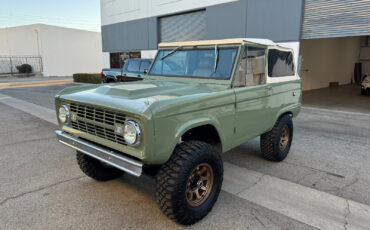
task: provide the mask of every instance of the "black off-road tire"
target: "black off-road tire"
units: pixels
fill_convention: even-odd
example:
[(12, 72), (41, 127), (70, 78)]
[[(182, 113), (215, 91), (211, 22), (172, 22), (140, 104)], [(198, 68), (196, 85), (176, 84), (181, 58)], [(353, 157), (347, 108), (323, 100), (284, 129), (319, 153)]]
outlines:
[[(268, 132), (261, 135), (260, 140), (260, 145), (262, 156), (267, 159), (273, 161), (280, 161), (284, 160), (287, 156), (289, 152), (293, 138), (293, 124), (291, 115), (286, 114), (279, 117), (272, 130)], [(289, 130), (289, 140), (286, 145), (284, 149), (280, 149), (280, 143), (282, 131), (285, 126), (287, 126)]]
[[(223, 179), (223, 163), (220, 154), (209, 144), (199, 141), (188, 141), (180, 144), (176, 147), (169, 161), (162, 165), (156, 177), (157, 184), (156, 187), (156, 191), (157, 203), (162, 211), (167, 217), (180, 224), (185, 225), (190, 225), (195, 223), (200, 220), (208, 214), (217, 200), (220, 192)], [(191, 206), (188, 202), (185, 193), (188, 180), (189, 177), (195, 168), (202, 163), (210, 165), (213, 171), (213, 185), (207, 198), (197, 207)]]
[(76, 156), (78, 164), (81, 170), (88, 176), (98, 181), (106, 181), (114, 179), (120, 177), (124, 172), (115, 168), (105, 166), (98, 160), (82, 153), (78, 151)]

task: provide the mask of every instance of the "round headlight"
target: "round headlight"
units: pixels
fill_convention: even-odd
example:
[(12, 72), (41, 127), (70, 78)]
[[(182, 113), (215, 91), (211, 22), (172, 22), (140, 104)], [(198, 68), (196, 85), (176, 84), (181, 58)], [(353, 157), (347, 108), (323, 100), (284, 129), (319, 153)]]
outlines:
[(69, 118), (69, 111), (68, 106), (64, 105), (61, 105), (59, 109), (59, 117), (58, 115), (60, 122), (65, 123), (67, 123)]
[(135, 146), (140, 144), (141, 133), (139, 125), (134, 121), (127, 121), (124, 126), (123, 135), (125, 141), (128, 145)]

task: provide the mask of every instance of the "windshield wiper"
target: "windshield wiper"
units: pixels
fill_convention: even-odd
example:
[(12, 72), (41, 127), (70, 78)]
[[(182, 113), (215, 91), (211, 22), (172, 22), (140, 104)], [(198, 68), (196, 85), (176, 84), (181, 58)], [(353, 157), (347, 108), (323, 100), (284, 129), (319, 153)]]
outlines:
[(171, 51), (160, 59), (161, 60), (163, 60), (169, 56), (173, 55), (174, 53), (182, 49), (182, 46), (180, 46), (176, 48)]
[(215, 45), (215, 55), (214, 70), (214, 74), (216, 72), (218, 63), (218, 59), (219, 53), (217, 45)]

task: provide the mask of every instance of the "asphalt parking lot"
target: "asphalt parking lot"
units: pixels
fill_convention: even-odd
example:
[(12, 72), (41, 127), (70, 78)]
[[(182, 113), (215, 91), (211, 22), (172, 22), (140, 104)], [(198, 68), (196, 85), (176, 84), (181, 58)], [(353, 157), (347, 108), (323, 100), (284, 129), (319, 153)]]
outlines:
[[(339, 110), (308, 107), (302, 109), (301, 113), (294, 121), (295, 129), (294, 140), (290, 154), (286, 160), (280, 163), (274, 163), (261, 159), (259, 155), (259, 139), (252, 140), (224, 154), (225, 170), (225, 183), (219, 199), (213, 210), (204, 220), (188, 228), (201, 229), (313, 229), (317, 228), (332, 229), (370, 229), (370, 150), (370, 115), (366, 113), (347, 111), (341, 106)], [(54, 131), (58, 128), (53, 121), (53, 96), (61, 89), (74, 84), (64, 79), (64, 83), (48, 79), (50, 82), (34, 83), (6, 80), (0, 82), (0, 223), (2, 229), (178, 229), (186, 228), (173, 223), (160, 212), (155, 203), (154, 190), (155, 180), (147, 176), (143, 176), (138, 179), (128, 175), (109, 182), (99, 183), (85, 176), (79, 169), (76, 163), (74, 151), (57, 143)], [(322, 206), (322, 221), (315, 218), (317, 209), (310, 210), (307, 206), (301, 206), (306, 202), (323, 199), (327, 197), (328, 206), (333, 208), (327, 212)], [(285, 192), (296, 191), (291, 194), (279, 193), (278, 199), (269, 195), (269, 185), (272, 193), (278, 188)], [(45, 112), (39, 115), (27, 112), (33, 104), (35, 108), (43, 108)], [(236, 191), (238, 184), (244, 183), (251, 176), (251, 186)], [(334, 215), (336, 211), (334, 203), (338, 203), (339, 215)], [(303, 201), (294, 196), (299, 193), (303, 196)], [(342, 201), (348, 206), (340, 206)]]

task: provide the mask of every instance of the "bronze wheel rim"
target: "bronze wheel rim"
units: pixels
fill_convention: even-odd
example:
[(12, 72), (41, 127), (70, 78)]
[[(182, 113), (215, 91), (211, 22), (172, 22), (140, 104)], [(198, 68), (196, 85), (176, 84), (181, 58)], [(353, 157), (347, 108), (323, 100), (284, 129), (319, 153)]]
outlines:
[(286, 147), (289, 141), (290, 135), (290, 133), (288, 125), (285, 125), (282, 130), (281, 133), (280, 141), (279, 146), (281, 151), (285, 150)]
[(197, 166), (192, 172), (189, 177), (187, 181), (185, 194), (188, 204), (193, 207), (196, 207), (200, 205), (207, 199), (210, 194), (212, 190), (213, 184), (213, 172), (212, 168), (209, 164), (205, 163), (202, 163)]

